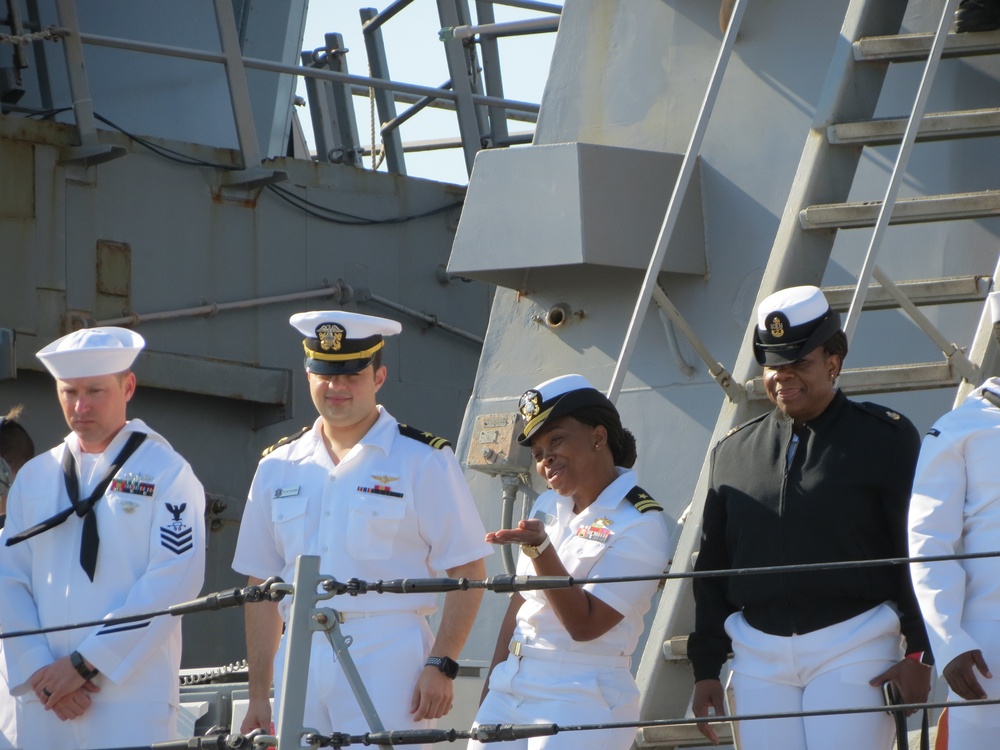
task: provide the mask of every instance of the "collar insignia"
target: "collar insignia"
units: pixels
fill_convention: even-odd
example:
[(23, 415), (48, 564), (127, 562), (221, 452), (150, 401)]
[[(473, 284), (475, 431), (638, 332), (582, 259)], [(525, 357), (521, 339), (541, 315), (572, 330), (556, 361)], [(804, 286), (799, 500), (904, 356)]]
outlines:
[(899, 414), (893, 411), (887, 409), (886, 413), (890, 418), (894, 420), (898, 420), (901, 418)]
[(526, 420), (530, 420), (541, 411), (541, 395), (538, 391), (530, 390), (523, 394), (519, 402), (519, 412)]
[(316, 332), (317, 338), (323, 351), (327, 351), (331, 350), (336, 351), (340, 350), (345, 333), (345, 329), (336, 323), (328, 323), (317, 327)]

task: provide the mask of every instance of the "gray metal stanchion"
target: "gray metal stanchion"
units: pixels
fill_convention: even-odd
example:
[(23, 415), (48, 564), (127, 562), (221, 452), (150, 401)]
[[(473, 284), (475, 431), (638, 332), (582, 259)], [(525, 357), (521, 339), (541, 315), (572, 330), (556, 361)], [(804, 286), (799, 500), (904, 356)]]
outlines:
[[(349, 652), (349, 642), (340, 630), (340, 614), (336, 609), (315, 607), (317, 602), (334, 597), (334, 593), (320, 591), (319, 587), (326, 578), (319, 573), (320, 558), (316, 556), (300, 556), (296, 562), (293, 597), (288, 626), (281, 703), (278, 714), (277, 732), (278, 750), (299, 750), (306, 735), (317, 731), (303, 726), (312, 634), (320, 630), (327, 636), (333, 648), (335, 659), (343, 670), (371, 731), (380, 733), (385, 730)], [(379, 745), (385, 750), (389, 750), (387, 745)]]

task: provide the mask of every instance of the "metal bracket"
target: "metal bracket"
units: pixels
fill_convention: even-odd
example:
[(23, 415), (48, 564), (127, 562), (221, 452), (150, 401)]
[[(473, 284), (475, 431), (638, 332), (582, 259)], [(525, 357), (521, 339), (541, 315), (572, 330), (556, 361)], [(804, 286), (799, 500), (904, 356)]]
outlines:
[(713, 357), (701, 340), (690, 326), (659, 284), (654, 284), (651, 291), (652, 297), (695, 350), (707, 367), (709, 372), (733, 403), (741, 404), (747, 401), (747, 390), (735, 382), (730, 371)]

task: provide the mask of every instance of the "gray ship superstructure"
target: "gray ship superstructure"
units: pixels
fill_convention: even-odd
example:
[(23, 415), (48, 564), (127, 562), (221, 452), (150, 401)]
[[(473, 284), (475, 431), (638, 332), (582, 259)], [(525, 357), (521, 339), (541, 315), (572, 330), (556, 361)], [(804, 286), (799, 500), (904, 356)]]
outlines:
[[(757, 300), (791, 284), (820, 284), (851, 326), (851, 353), (840, 386), (907, 414), (922, 431), (951, 406), (960, 390), (996, 371), (991, 329), (983, 307), (998, 265), (998, 113), (1000, 32), (936, 37), (946, 0), (739, 0), (728, 34), (719, 29), (717, 3), (704, 0), (567, 0), (563, 8), (516, 2), (551, 15), (534, 30), (559, 29), (541, 107), (504, 100), (490, 3), (459, 0), (437, 0), (452, 82), (434, 97), (421, 86), (389, 87), (376, 29), (409, 3), (367, 12), (373, 79), (349, 77), (336, 35), (316, 54), (301, 56), (305, 2), (250, 3), (198, 0), (177, 4), (15, 0), (20, 34), (35, 34), (29, 68), (5, 73), (4, 113), (0, 118), (0, 240), (10, 271), (0, 277), (0, 325), (17, 335), (0, 395), (27, 404), (27, 422), (40, 445), (53, 444), (64, 428), (33, 352), (68, 328), (110, 321), (137, 327), (149, 341), (136, 408), (187, 456), (217, 504), (211, 520), (209, 589), (234, 585), (229, 565), (243, 498), (260, 449), (311, 421), (298, 341), (286, 324), (291, 311), (331, 305), (402, 318), (405, 332), (390, 354), (385, 403), (413, 425), (452, 437), (488, 529), (515, 518), (544, 487), (510, 439), (519, 394), (548, 377), (577, 371), (611, 394), (639, 442), (639, 480), (677, 522), (673, 571), (689, 571), (697, 549), (706, 452), (728, 429), (768, 408), (747, 340)], [(405, 144), (390, 128), (384, 140), (389, 173), (359, 169), (364, 150), (347, 100), (368, 83), (376, 86), (380, 122), (393, 122), (430, 101), (454, 109), (470, 177), (468, 189), (405, 176)], [(694, 621), (689, 583), (670, 580), (663, 589), (637, 669), (647, 720), (684, 717), (692, 685), (683, 642)], [(318, 156), (305, 159), (294, 135), (292, 71), (304, 59), (315, 75), (310, 92)], [(232, 660), (242, 652), (238, 614), (213, 624), (225, 638), (188, 637), (187, 665)], [(507, 598), (488, 594), (463, 657), (471, 672), (489, 659)], [(693, 728), (639, 731), (639, 747), (682, 747)], [(538, 118), (530, 146), (507, 130), (508, 118), (533, 119)], [(0, 68), (17, 68), (11, 45), (3, 45)], [(502, 571), (501, 554), (490, 560), (490, 574)]]

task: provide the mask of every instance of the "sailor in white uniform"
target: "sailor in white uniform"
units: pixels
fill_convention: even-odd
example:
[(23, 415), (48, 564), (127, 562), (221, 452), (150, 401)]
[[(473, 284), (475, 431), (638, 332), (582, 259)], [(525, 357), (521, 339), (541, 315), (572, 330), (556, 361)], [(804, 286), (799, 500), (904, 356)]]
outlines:
[[(185, 460), (161, 436), (139, 420), (126, 421), (126, 408), (137, 384), (129, 369), (145, 342), (133, 331), (106, 327), (76, 331), (47, 346), (37, 354), (55, 378), (59, 400), (71, 432), (60, 445), (28, 462), (19, 472), (8, 497), (8, 514), (0, 548), (0, 622), (7, 633), (160, 610), (198, 595), (205, 573), (204, 490)], [(132, 622), (5, 639), (4, 651), (11, 692), (17, 699), (18, 744), (24, 748), (115, 748), (175, 739), (181, 638), (180, 620), (168, 616)]]
[[(298, 555), (320, 555), (320, 571), (341, 581), (432, 577), (445, 570), (450, 577), (485, 578), (483, 558), (491, 552), (478, 514), (448, 441), (398, 423), (375, 399), (387, 375), (380, 358), (385, 336), (401, 331), (396, 321), (340, 311), (294, 314), (291, 324), (305, 336), (305, 366), (311, 394), (319, 416), (313, 425), (265, 452), (252, 484), (243, 517), (233, 567), (255, 584), (275, 574), (291, 582)], [(458, 657), (474, 621), (482, 590), (448, 592), (436, 638), (431, 632), (425, 617), (436, 609), (436, 594), (341, 596), (329, 603), (344, 615), (342, 634), (352, 639), (350, 651), (385, 729), (421, 729), (451, 710)], [(286, 598), (279, 606), (264, 604), (246, 608), (251, 703), (241, 731), (269, 730), (272, 721), (268, 695), (275, 677), (275, 706), (280, 703), (285, 640), (280, 635), (291, 604)], [(325, 636), (318, 632), (313, 640), (304, 724), (324, 733), (369, 731), (363, 715)]]
[[(669, 525), (660, 505), (636, 485), (634, 437), (622, 427), (616, 407), (581, 375), (565, 375), (550, 380), (523, 394), (520, 407), (526, 422), (517, 442), (530, 446), (538, 473), (552, 488), (537, 499), (531, 517), (516, 528), (491, 532), (486, 539), (496, 544), (520, 543), (518, 575), (569, 576), (578, 579), (662, 574), (671, 552)], [(560, 725), (627, 723), (639, 720), (639, 692), (630, 670), (631, 657), (643, 629), (643, 619), (658, 585), (656, 580), (621, 583), (589, 583), (581, 587), (527, 591), (513, 597), (499, 634), (487, 694), (476, 716), (477, 725), (552, 723)], [(509, 750), (625, 750), (634, 743), (634, 728), (556, 734), (503, 743)], [(485, 747), (473, 740), (469, 750)]]
[[(1000, 546), (1000, 378), (991, 378), (970, 394), (961, 405), (939, 419), (925, 437), (920, 452), (909, 511), (910, 556), (919, 557), (998, 551)], [(992, 675), (991, 668), (1000, 670), (1000, 582), (996, 557), (911, 564), (911, 574), (936, 663), (952, 690), (948, 700), (1000, 698), (1000, 679)], [(949, 708), (949, 746), (955, 749), (995, 747), (1000, 731), (1000, 705)]]

